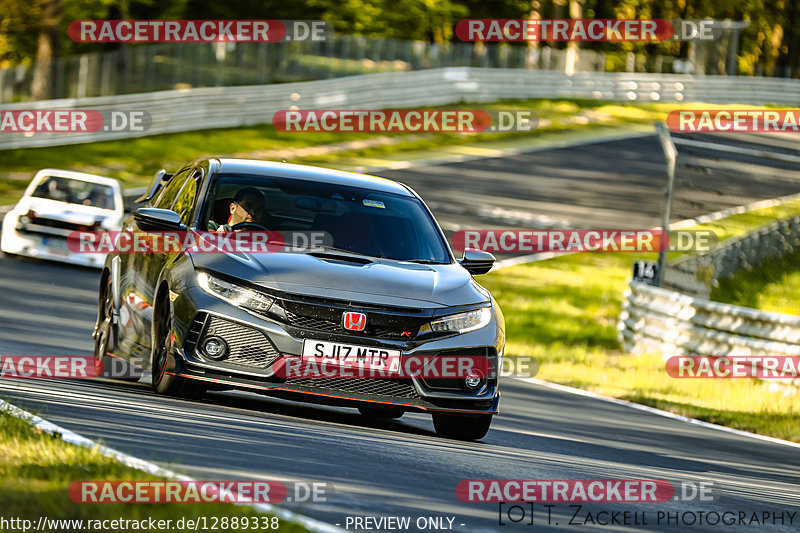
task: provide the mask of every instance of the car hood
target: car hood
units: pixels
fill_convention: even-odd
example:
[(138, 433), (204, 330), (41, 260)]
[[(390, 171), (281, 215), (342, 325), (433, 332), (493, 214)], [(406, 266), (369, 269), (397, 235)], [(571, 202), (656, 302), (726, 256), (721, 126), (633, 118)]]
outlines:
[(35, 211), (38, 216), (51, 219), (58, 220), (80, 224), (90, 225), (96, 220), (101, 220), (116, 221), (120, 219), (122, 214), (114, 210), (110, 210), (89, 206), (60, 202), (44, 199), (30, 197), (22, 199), (15, 207), (13, 211), (19, 214), (23, 214), (31, 210)]
[(192, 254), (192, 259), (196, 267), (206, 269), (249, 281), (269, 289), (313, 297), (352, 301), (368, 304), (429, 308), (478, 304), (490, 301), (488, 293), (474, 281), (469, 273), (458, 264), (426, 265), (382, 259), (373, 259), (366, 264), (330, 258), (323, 258), (303, 253), (279, 253), (237, 254), (220, 253)]

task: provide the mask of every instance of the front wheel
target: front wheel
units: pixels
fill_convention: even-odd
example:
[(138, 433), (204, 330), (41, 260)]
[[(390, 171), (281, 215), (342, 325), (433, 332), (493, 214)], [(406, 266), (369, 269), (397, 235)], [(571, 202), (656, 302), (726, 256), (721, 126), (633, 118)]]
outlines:
[(192, 399), (201, 399), (207, 390), (201, 383), (167, 373), (168, 357), (173, 347), (173, 337), (171, 329), (171, 307), (168, 297), (164, 296), (158, 299), (154, 310), (153, 323), (151, 360), (152, 382), (152, 388), (158, 394), (181, 397)]
[(492, 415), (485, 415), (481, 414), (477, 415), (471, 414), (467, 415), (444, 413), (436, 413), (432, 415), (434, 427), (438, 436), (460, 440), (477, 440), (483, 438), (487, 433), (490, 427), (492, 420)]
[(93, 333), (94, 341), (94, 354), (95, 376), (126, 381), (138, 381), (141, 375), (140, 369), (121, 359), (109, 356), (109, 352), (113, 351), (116, 346), (116, 331), (113, 321), (114, 310), (112, 281), (109, 275), (103, 283), (100, 289), (97, 324)]
[(113, 302), (112, 293), (111, 278), (109, 275), (100, 288), (97, 325), (93, 334), (94, 338), (94, 355), (95, 375), (106, 377), (110, 376), (111, 369), (110, 358), (107, 354), (110, 349), (113, 349)]

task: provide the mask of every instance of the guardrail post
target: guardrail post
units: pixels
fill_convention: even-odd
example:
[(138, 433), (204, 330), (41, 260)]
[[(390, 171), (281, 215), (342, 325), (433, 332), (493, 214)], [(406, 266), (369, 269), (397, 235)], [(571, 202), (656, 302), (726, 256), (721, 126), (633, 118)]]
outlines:
[[(662, 220), (662, 230), (664, 236), (668, 236), (670, 222), (672, 197), (677, 157), (677, 151), (666, 126), (662, 123), (657, 123), (656, 128), (663, 151), (667, 161), (667, 183), (665, 189), (665, 203)], [(661, 286), (664, 274), (664, 268), (666, 264), (667, 249), (663, 249), (659, 251), (656, 281), (657, 286)]]
[(89, 63), (88, 64), (89, 59), (88, 54), (84, 54), (80, 56), (78, 79), (77, 97), (80, 98), (86, 97), (87, 91)]

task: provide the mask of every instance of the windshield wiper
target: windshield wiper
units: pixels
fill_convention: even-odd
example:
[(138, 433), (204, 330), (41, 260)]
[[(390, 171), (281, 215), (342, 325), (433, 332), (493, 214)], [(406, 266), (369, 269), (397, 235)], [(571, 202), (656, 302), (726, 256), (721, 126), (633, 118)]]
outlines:
[(350, 256), (369, 257), (374, 257), (367, 254), (362, 253), (340, 248), (329, 246), (323, 246), (325, 245), (314, 248), (307, 252), (311, 254), (318, 253), (326, 253), (330, 252), (346, 254)]
[(332, 247), (322, 247), (322, 248), (304, 252), (309, 255), (324, 260), (332, 260), (345, 261), (363, 264), (369, 264), (373, 262), (373, 258), (370, 256)]
[(402, 260), (405, 262), (421, 264), (447, 264), (446, 262), (438, 261), (430, 259), (413, 259), (409, 260)]

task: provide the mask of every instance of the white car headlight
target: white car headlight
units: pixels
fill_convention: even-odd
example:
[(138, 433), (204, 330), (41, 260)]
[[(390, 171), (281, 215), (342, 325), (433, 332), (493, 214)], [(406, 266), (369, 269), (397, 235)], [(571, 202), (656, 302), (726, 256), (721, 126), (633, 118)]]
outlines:
[(479, 329), (488, 325), (491, 319), (491, 307), (482, 307), (482, 308), (466, 312), (443, 317), (421, 327), (419, 333), (436, 332), (436, 333), (449, 332), (463, 333)]
[(197, 274), (198, 285), (206, 292), (240, 307), (259, 313), (264, 313), (268, 311), (274, 300), (262, 294), (247, 288), (236, 285), (211, 276), (203, 271)]

